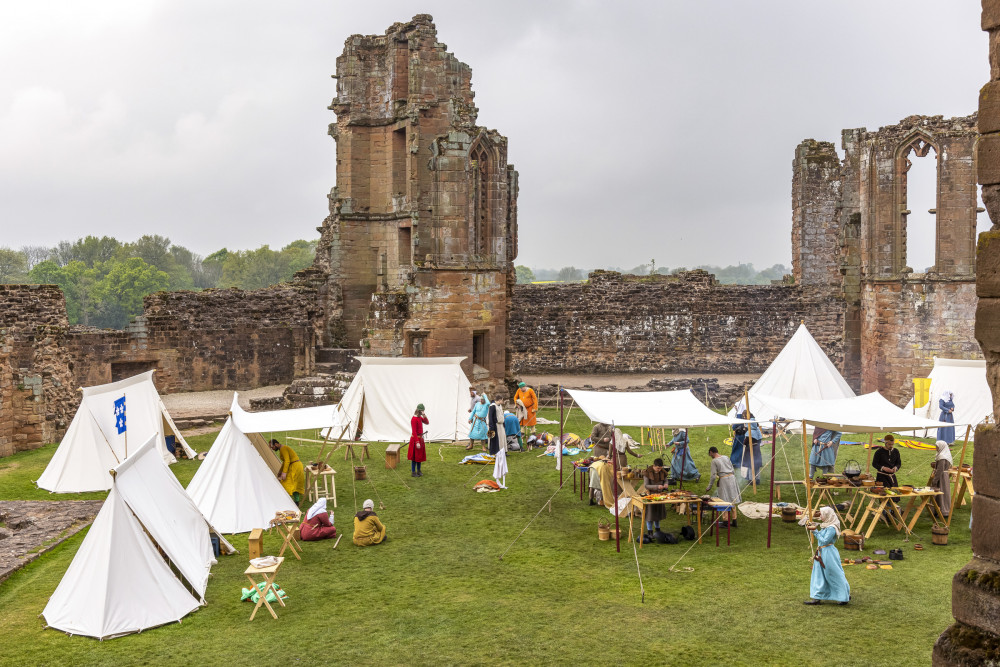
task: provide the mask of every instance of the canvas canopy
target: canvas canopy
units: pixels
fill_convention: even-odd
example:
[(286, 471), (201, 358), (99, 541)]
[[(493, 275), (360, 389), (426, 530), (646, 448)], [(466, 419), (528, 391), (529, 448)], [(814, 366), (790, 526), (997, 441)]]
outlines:
[[(955, 410), (954, 415), (956, 423), (976, 425), (993, 415), (993, 406), (992, 395), (987, 381), (985, 360), (968, 360), (948, 359), (935, 357), (933, 367), (929, 375), (931, 381), (929, 394), (930, 399), (927, 405), (916, 409), (915, 414), (933, 420), (940, 415), (939, 401), (945, 391), (952, 391), (954, 395)], [(903, 410), (913, 411), (912, 398)]]
[[(800, 324), (795, 333), (770, 365), (748, 392), (751, 412), (759, 418), (766, 414), (773, 414), (775, 408), (767, 402), (767, 397), (790, 398), (804, 400), (825, 400), (855, 397), (854, 392), (809, 332), (804, 324)], [(742, 399), (729, 413), (733, 415), (744, 410)]]
[(338, 417), (338, 405), (330, 405), (295, 409), (260, 412), (246, 412), (239, 405), (235, 396), (231, 409), (231, 415), (237, 427), (244, 433), (266, 433), (329, 428), (339, 426), (341, 421)]
[[(465, 357), (401, 358), (359, 357), (361, 367), (340, 402), (340, 419), (350, 427), (347, 435), (352, 439), (357, 435), (362, 441), (405, 442), (411, 435), (410, 421), (418, 404), (424, 404), (429, 423), (425, 428), (425, 439), (429, 441), (453, 441), (467, 438), (469, 430), (468, 413), (470, 384), (460, 364)], [(339, 428), (328, 432), (333, 437), (339, 436)]]
[[(274, 462), (277, 458), (262, 445), (255, 446), (246, 433), (240, 430), (231, 416), (226, 422), (187, 488), (187, 492), (201, 512), (213, 526), (226, 533), (244, 533), (256, 528), (266, 528), (277, 511), (294, 510), (295, 506), (290, 497), (277, 479), (269, 461), (263, 457), (268, 456)], [(234, 413), (241, 412), (235, 395), (232, 408)]]
[(613, 423), (617, 426), (633, 426), (663, 428), (681, 428), (724, 425), (747, 422), (740, 419), (718, 414), (704, 405), (688, 390), (653, 392), (602, 392), (566, 389), (574, 400), (593, 422)]
[[(165, 437), (172, 434), (178, 446), (183, 448), (189, 458), (195, 458), (195, 453), (184, 440), (163, 404), (152, 380), (153, 370), (121, 381), (83, 389), (81, 403), (63, 439), (37, 483), (40, 488), (59, 493), (83, 492), (109, 490), (112, 484), (109, 472), (152, 436), (156, 436), (156, 448), (165, 462), (172, 463), (176, 460), (166, 448)], [(119, 434), (120, 417), (115, 404), (124, 397), (125, 430)]]
[[(107, 499), (60, 583), (46, 605), (43, 615), (49, 626), (70, 633), (106, 639), (176, 621), (199, 606), (199, 600), (190, 593), (157, 550), (157, 545), (203, 599), (209, 568), (215, 562), (209, 537), (211, 529), (164, 463), (157, 449), (157, 436), (152, 436), (127, 460), (115, 468), (115, 479)], [(223, 548), (232, 552), (232, 547), (223, 540)]]
[(757, 419), (762, 422), (782, 418), (795, 421), (804, 420), (810, 425), (843, 432), (858, 433), (909, 431), (951, 425), (914, 415), (896, 406), (875, 391), (864, 395), (850, 398), (819, 400), (804, 400), (774, 397), (762, 397), (765, 404), (772, 407), (770, 413), (756, 413)]

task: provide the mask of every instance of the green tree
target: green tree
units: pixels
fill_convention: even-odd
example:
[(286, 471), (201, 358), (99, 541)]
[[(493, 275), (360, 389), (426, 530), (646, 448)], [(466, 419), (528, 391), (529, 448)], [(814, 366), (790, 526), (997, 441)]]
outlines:
[(94, 267), (96, 263), (106, 262), (112, 259), (122, 246), (118, 240), (112, 237), (103, 237), (87, 236), (74, 242), (62, 241), (50, 251), (51, 256), (61, 266), (65, 266), (74, 261), (81, 261), (89, 268)]
[(199, 267), (194, 271), (193, 275), (195, 286), (199, 288), (205, 288), (216, 287), (220, 285), (222, 274), (223, 265), (230, 252), (224, 248), (209, 255), (202, 260)]
[(535, 279), (533, 271), (528, 267), (523, 265), (515, 266), (516, 274), (516, 282), (519, 284), (525, 284), (533, 282)]
[(575, 267), (563, 267), (558, 274), (558, 280), (565, 282), (572, 281), (582, 280), (583, 276), (581, 271)]
[(119, 329), (127, 326), (129, 319), (142, 313), (143, 297), (151, 293), (168, 289), (170, 282), (170, 276), (138, 257), (131, 257), (120, 262), (115, 263), (108, 273), (95, 285), (94, 296), (98, 305), (95, 311), (94, 325)]
[(27, 277), (28, 265), (28, 260), (24, 253), (7, 247), (0, 247), (0, 283), (15, 283), (24, 281)]

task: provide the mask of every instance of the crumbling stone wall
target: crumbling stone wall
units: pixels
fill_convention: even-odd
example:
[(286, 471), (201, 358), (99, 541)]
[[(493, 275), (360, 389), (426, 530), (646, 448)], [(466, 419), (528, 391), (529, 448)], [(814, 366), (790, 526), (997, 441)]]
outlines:
[(672, 276), (631, 276), (608, 271), (594, 271), (586, 283), (543, 285), (519, 285), (515, 288), (511, 324), (514, 371), (521, 373), (604, 373), (661, 372), (752, 373), (765, 371), (802, 321), (838, 367), (842, 362), (843, 304), (829, 289), (798, 285), (719, 285), (706, 271), (693, 271)]
[(68, 325), (64, 297), (59, 287), (39, 285), (0, 285), (0, 456), (6, 456), (18, 451), (35, 448), (59, 438), (66, 428), (79, 401), (71, 377), (72, 361), (64, 346)]
[(841, 281), (839, 255), (840, 229), (839, 210), (841, 195), (841, 176), (840, 161), (833, 144), (810, 139), (800, 143), (796, 150), (793, 166), (792, 211), (792, 259), (793, 275), (798, 284), (837, 289)]
[(502, 380), (507, 372), (507, 321), (516, 253), (517, 172), (507, 162), (507, 139), (497, 132), (478, 126), (469, 66), (461, 62), (440, 43), (430, 15), (417, 15), (409, 22), (392, 24), (384, 35), (355, 35), (346, 40), (343, 54), (337, 60), (337, 95), (329, 107), (338, 115), (329, 132), (337, 142), (337, 185), (329, 194), (329, 214), (322, 227), (316, 267), (329, 271), (327, 315), (323, 344), (334, 347), (361, 348), (361, 354), (383, 356), (466, 356), (466, 374)]
[[(974, 557), (953, 579), (952, 611), (956, 622), (942, 633), (934, 645), (933, 665), (969, 665), (996, 664), (1000, 658), (1000, 523), (1000, 434), (995, 425), (977, 427), (973, 465), (976, 494), (972, 503), (973, 522), (971, 544)], [(1000, 414), (1000, 51), (1000, 0), (982, 0), (982, 29), (990, 33), (991, 80), (980, 90), (979, 129), (983, 134), (977, 147), (978, 177), (984, 202), (993, 224), (993, 229), (980, 235), (976, 259), (976, 288), (979, 298), (975, 323), (976, 335), (987, 361), (987, 375), (994, 399), (994, 413)]]

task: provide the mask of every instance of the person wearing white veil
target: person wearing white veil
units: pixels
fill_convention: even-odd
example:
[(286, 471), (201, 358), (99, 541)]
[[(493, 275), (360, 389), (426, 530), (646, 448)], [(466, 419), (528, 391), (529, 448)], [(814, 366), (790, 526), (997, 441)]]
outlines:
[[(955, 409), (954, 396), (953, 391), (945, 390), (939, 399), (939, 410), (940, 408), (939, 421), (943, 422), (954, 423), (954, 413)], [(939, 428), (937, 432), (937, 439), (950, 444), (955, 441), (955, 426)]]
[(930, 485), (943, 493), (938, 500), (938, 504), (944, 517), (949, 517), (951, 509), (950, 470), (953, 464), (953, 460), (949, 445), (946, 441), (938, 439), (936, 443), (937, 453), (933, 466), (935, 471)]
[(332, 518), (327, 512), (327, 498), (320, 498), (314, 505), (310, 507), (303, 522), (300, 527), (300, 532), (302, 540), (307, 541), (315, 541), (332, 538), (336, 536), (336, 529), (332, 522)]
[(828, 506), (820, 508), (820, 524), (810, 525), (809, 529), (814, 531), (818, 546), (813, 561), (809, 600), (805, 601), (805, 605), (819, 605), (824, 600), (833, 600), (844, 606), (850, 601), (850, 586), (846, 578), (836, 546), (836, 542), (840, 534), (840, 521), (834, 509)]

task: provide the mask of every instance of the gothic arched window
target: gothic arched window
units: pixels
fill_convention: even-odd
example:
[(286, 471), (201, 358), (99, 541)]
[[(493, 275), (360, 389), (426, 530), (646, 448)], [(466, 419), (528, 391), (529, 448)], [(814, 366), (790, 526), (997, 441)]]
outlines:
[(482, 255), (487, 254), (490, 235), (490, 206), (489, 183), (492, 166), (489, 149), (480, 141), (469, 151), (473, 166), (473, 192), (474, 196), (471, 247), (471, 254)]

